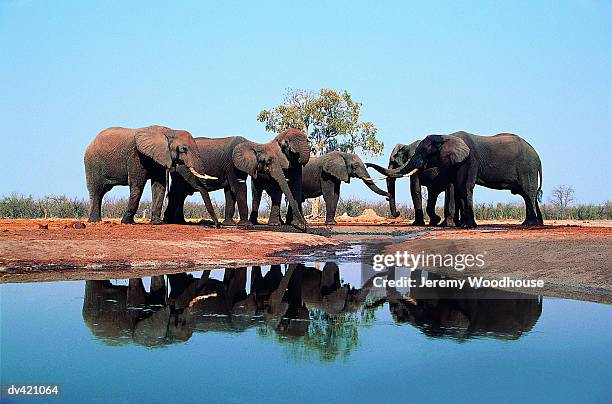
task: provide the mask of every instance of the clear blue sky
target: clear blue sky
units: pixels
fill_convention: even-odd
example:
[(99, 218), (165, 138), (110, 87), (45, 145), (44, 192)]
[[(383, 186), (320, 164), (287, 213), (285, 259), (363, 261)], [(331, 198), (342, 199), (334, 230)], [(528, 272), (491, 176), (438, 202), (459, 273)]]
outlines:
[[(394, 144), (411, 142), (432, 133), (445, 134), (461, 129), (482, 135), (508, 131), (523, 136), (537, 149), (543, 161), (545, 199), (555, 185), (573, 184), (579, 202), (601, 202), (612, 198), (611, 69), (611, 14), (609, 1), (531, 2), (371, 2), (317, 2), (71, 1), (1, 0), (0, 5), (0, 112), (5, 161), (8, 172), (2, 175), (0, 196), (14, 192), (39, 196), (51, 193), (86, 197), (82, 155), (88, 143), (101, 130), (110, 126), (140, 127), (155, 123), (189, 130), (196, 136), (223, 136), (239, 134), (261, 143), (272, 137), (255, 118), (260, 110), (279, 104), (287, 87), (319, 90), (323, 87), (347, 90), (363, 104), (363, 118), (374, 122), (385, 145), (385, 156), (372, 160), (385, 163)], [(477, 201), (517, 200), (509, 192), (476, 190)], [(343, 188), (343, 196), (368, 195), (378, 199), (359, 182)], [(398, 196), (408, 203), (408, 181)], [(122, 187), (110, 195), (127, 195), (127, 187)]]

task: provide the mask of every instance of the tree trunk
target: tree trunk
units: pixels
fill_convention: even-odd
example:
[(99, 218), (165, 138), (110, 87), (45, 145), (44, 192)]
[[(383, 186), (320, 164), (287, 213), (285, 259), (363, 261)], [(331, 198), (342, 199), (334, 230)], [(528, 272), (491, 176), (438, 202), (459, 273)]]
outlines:
[(312, 205), (311, 211), (310, 218), (315, 219), (319, 216), (320, 206), (320, 197), (317, 197), (312, 200)]

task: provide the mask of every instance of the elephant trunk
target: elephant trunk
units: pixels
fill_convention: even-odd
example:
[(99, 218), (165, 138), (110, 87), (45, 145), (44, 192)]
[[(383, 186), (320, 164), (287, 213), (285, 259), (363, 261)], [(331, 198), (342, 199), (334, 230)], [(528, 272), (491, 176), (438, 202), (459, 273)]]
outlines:
[(391, 168), (385, 168), (379, 165), (372, 163), (366, 163), (367, 167), (373, 168), (380, 173), (387, 176), (386, 181), (387, 185), (389, 206), (391, 214), (395, 218), (399, 217), (399, 212), (397, 211), (396, 200), (396, 178), (402, 177), (400, 175), (394, 176), (393, 174), (395, 170), (399, 170), (401, 167), (395, 169)]
[(367, 163), (367, 166), (373, 168), (377, 171), (391, 178), (396, 178), (407, 177), (417, 172), (420, 168), (418, 164), (412, 159), (399, 167), (394, 169), (388, 169), (372, 163)]
[(389, 192), (389, 199), (388, 197), (390, 211), (392, 216), (395, 218), (399, 217), (400, 215), (397, 209), (396, 202), (396, 179), (394, 178), (388, 178), (386, 179), (388, 194)]
[(306, 230), (306, 222), (299, 208), (299, 206), (292, 193), (287, 182), (283, 172), (280, 167), (278, 168), (273, 168), (270, 172), (271, 177), (276, 181), (284, 194), (287, 198), (295, 216), (303, 225), (303, 230)]
[(368, 186), (368, 188), (377, 194), (389, 198), (390, 196), (387, 192), (377, 187), (372, 179), (368, 177), (364, 177), (360, 179)]

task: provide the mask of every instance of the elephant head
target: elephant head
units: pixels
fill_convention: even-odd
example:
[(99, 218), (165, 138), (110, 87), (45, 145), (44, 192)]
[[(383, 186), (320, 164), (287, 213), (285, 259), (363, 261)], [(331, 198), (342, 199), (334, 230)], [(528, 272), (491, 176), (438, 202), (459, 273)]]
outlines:
[(216, 179), (216, 178), (197, 172), (194, 167), (199, 158), (198, 156), (199, 152), (196, 142), (190, 133), (184, 130), (173, 130), (169, 128), (161, 126), (152, 126), (144, 128), (138, 129), (135, 134), (136, 147), (139, 152), (149, 157), (154, 161), (167, 169), (173, 168), (179, 164), (185, 165), (196, 177), (204, 179)]
[(389, 160), (388, 168), (386, 170), (385, 168), (373, 163), (367, 163), (366, 166), (372, 168), (388, 177), (386, 179), (388, 194), (389, 192), (389, 199), (388, 197), (390, 211), (393, 217), (399, 217), (400, 214), (397, 209), (396, 202), (396, 178), (391, 176), (393, 171), (403, 166), (415, 153), (416, 149), (420, 142), (419, 140), (408, 145), (397, 144), (392, 151)]
[(260, 144), (248, 141), (242, 143), (235, 147), (232, 157), (234, 165), (240, 170), (255, 178), (260, 174), (264, 174), (269, 176), (277, 182), (282, 191), (286, 196), (293, 211), (298, 220), (305, 226), (306, 222), (300, 211), (299, 206), (290, 189), (283, 170), (287, 170), (291, 163), (277, 142), (274, 140), (265, 144)]
[(349, 183), (351, 178), (359, 178), (374, 192), (382, 196), (389, 197), (389, 194), (376, 186), (373, 179), (369, 175), (366, 166), (358, 156), (354, 154), (336, 151), (332, 151), (322, 156), (323, 161), (322, 166), (323, 171), (332, 176), (342, 181)]
[(307, 136), (301, 131), (297, 129), (291, 128), (278, 134), (274, 139), (291, 164), (294, 165), (304, 165), (308, 163), (310, 156), (310, 145)]
[(450, 135), (429, 135), (423, 140), (419, 144), (410, 160), (400, 167), (393, 170), (387, 170), (387, 176), (396, 178), (404, 176), (409, 176), (420, 170), (436, 167), (440, 167), (451, 168), (461, 163), (467, 159), (470, 154), (470, 149), (467, 145), (461, 138)]

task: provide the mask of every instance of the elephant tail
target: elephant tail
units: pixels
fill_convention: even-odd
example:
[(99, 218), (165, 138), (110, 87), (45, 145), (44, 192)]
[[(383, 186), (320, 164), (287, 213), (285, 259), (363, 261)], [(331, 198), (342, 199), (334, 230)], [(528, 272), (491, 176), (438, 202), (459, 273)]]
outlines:
[(542, 201), (543, 192), (542, 189), (543, 178), (542, 173), (542, 166), (541, 161), (538, 167), (539, 184), (537, 192), (537, 199), (540, 204)]

